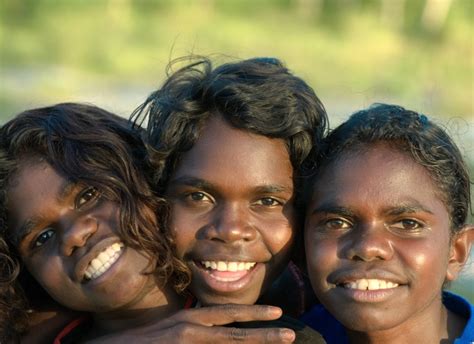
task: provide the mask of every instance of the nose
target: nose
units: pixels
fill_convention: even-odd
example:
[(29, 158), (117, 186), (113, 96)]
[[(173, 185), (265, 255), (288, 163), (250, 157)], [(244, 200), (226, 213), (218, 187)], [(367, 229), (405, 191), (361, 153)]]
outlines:
[(366, 262), (378, 260), (388, 260), (392, 258), (394, 252), (390, 235), (383, 224), (374, 223), (361, 226), (351, 233), (349, 238), (344, 244), (345, 255), (348, 259), (355, 260), (366, 261)]
[(257, 230), (251, 219), (250, 210), (245, 205), (235, 204), (226, 204), (217, 208), (214, 213), (212, 224), (206, 228), (205, 234), (205, 238), (209, 240), (219, 241), (225, 243), (231, 243), (239, 241), (253, 241), (257, 236)]
[(69, 256), (73, 254), (77, 249), (85, 246), (88, 240), (97, 230), (98, 225), (96, 219), (92, 217), (81, 217), (77, 218), (71, 219), (66, 223), (64, 223), (61, 240), (61, 245), (60, 249), (62, 254), (65, 256)]

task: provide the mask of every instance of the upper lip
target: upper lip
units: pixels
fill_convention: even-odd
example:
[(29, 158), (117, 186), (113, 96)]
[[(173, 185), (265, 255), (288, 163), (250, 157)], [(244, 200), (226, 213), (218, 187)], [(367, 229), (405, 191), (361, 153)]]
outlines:
[(195, 258), (192, 260), (199, 262), (207, 261), (211, 261), (236, 262), (257, 262), (256, 260), (252, 258), (248, 258), (240, 256), (235, 256), (231, 257), (227, 256), (218, 256), (220, 257), (212, 256), (208, 256), (204, 258)]
[[(201, 249), (196, 247), (193, 251), (185, 255), (185, 260), (191, 260), (200, 262), (205, 261), (214, 261), (237, 262), (265, 262), (271, 259), (271, 255), (270, 254), (263, 256), (264, 260), (259, 253), (260, 259), (256, 259), (255, 254), (251, 254), (248, 249), (244, 249), (241, 247), (228, 247), (224, 249), (220, 247), (210, 247), (208, 246)], [(260, 252), (262, 250), (257, 250)]]
[(103, 251), (107, 248), (115, 243), (121, 242), (120, 238), (114, 236), (112, 237), (108, 237), (102, 240), (97, 243), (86, 252), (78, 261), (75, 266), (74, 273), (74, 278), (79, 282), (83, 282), (85, 272), (91, 261), (99, 255)]
[(349, 269), (344, 269), (342, 270), (338, 270), (332, 273), (328, 277), (328, 281), (332, 284), (338, 285), (347, 283), (362, 279), (376, 279), (388, 281), (402, 285), (407, 284), (406, 279), (402, 278), (397, 274), (393, 272), (387, 270), (381, 269), (359, 270)]

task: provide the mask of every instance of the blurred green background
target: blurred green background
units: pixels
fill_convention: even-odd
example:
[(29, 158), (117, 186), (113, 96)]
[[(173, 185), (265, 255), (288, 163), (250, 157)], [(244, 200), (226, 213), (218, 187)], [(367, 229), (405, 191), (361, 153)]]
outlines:
[[(211, 55), (218, 63), (258, 56), (274, 56), (283, 60), (289, 68), (312, 85), (328, 110), (333, 127), (350, 113), (376, 102), (396, 103), (430, 115), (447, 128), (460, 145), (474, 172), (474, 44), (473, 27), (474, 1), (467, 0), (170, 0), (0, 0), (0, 124), (24, 109), (66, 101), (90, 102), (127, 117), (163, 80), (165, 67), (170, 60), (188, 54)], [(472, 258), (460, 280), (452, 288), (474, 301), (474, 265)]]

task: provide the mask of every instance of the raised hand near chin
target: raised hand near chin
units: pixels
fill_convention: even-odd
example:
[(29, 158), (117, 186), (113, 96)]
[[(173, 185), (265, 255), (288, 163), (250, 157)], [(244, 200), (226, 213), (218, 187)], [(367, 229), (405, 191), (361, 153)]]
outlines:
[(168, 318), (149, 325), (140, 327), (88, 341), (87, 344), (108, 343), (120, 344), (141, 343), (191, 343), (195, 344), (204, 343), (292, 343), (295, 339), (295, 331), (285, 328), (241, 328), (224, 326), (235, 322), (268, 321), (278, 319), (282, 314), (281, 309), (273, 306), (228, 304), (194, 309), (182, 310)]

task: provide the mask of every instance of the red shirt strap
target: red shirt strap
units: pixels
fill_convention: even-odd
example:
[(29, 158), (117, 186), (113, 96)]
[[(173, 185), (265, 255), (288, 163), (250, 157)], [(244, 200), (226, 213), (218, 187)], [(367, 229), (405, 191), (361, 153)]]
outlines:
[(193, 295), (189, 294), (191, 295), (187, 296), (184, 307), (184, 309), (188, 309), (193, 308), (196, 302), (196, 298)]
[(66, 336), (73, 330), (78, 326), (84, 322), (90, 317), (86, 315), (84, 315), (80, 317), (75, 319), (65, 326), (61, 331), (55, 338), (53, 344), (61, 344), (61, 340)]

